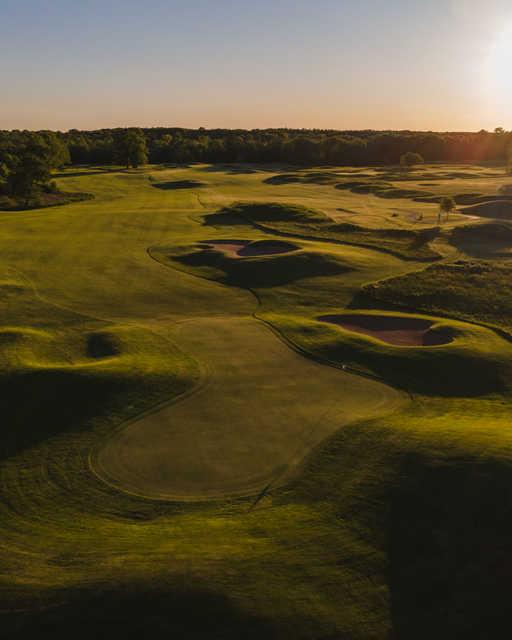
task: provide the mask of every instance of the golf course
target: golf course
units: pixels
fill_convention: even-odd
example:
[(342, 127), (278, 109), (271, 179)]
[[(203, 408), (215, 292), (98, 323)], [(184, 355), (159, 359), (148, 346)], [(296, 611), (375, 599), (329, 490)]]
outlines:
[(427, 163), (408, 168), (386, 165), (359, 167), (197, 162), (138, 166), (74, 165), (53, 172), (54, 194), (41, 206), (0, 210), (0, 401), (3, 415), (0, 442), (0, 638), (160, 638), (358, 640), (497, 637), (507, 618), (508, 585), (512, 576), (512, 199), (505, 167), (492, 164)]

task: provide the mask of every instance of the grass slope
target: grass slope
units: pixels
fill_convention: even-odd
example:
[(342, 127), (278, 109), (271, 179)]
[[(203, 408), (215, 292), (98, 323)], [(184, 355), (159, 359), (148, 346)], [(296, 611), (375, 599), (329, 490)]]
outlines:
[(420, 309), (432, 313), (438, 313), (471, 321), (485, 323), (503, 328), (510, 332), (512, 328), (512, 298), (510, 288), (510, 280), (512, 273), (512, 268), (509, 263), (482, 261), (460, 261), (432, 266), (422, 272), (417, 272), (371, 284), (364, 288), (361, 302), (368, 300), (408, 308)]

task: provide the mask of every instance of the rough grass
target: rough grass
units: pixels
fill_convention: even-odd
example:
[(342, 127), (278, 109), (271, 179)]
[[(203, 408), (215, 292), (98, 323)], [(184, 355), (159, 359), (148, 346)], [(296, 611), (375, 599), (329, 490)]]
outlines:
[(20, 211), (50, 207), (68, 204), (75, 202), (92, 199), (93, 195), (88, 193), (70, 192), (65, 192), (60, 191), (52, 193), (41, 192), (35, 194), (29, 198), (23, 198), (12, 196), (0, 195), (0, 211)]
[(456, 261), (458, 262), (432, 266), (425, 270), (367, 285), (363, 291), (363, 295), (376, 302), (435, 313), (498, 326), (508, 330), (512, 329), (512, 297), (510, 289), (510, 279), (512, 275), (512, 267), (507, 263), (483, 261)]
[(500, 259), (512, 257), (512, 226), (503, 222), (488, 222), (463, 226), (453, 230), (450, 237), (450, 242), (462, 252), (470, 256), (480, 258), (491, 258)]

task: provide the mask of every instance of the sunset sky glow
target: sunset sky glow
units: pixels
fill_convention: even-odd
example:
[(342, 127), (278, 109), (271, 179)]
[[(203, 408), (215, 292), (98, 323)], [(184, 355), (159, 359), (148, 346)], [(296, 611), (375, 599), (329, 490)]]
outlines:
[(512, 5), (509, 0), (428, 0), (361, 0), (357, 2), (340, 0), (259, 0), (165, 0), (86, 0), (82, 1), (0, 0), (0, 73), (2, 92), (0, 103), (0, 129), (22, 128), (85, 129), (118, 126), (163, 126), (249, 128), (272, 127), (358, 129), (474, 130), (499, 126), (512, 130)]

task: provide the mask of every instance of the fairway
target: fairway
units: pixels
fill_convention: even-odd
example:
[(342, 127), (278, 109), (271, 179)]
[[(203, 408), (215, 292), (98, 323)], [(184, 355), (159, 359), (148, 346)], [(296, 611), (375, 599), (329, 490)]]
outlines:
[[(479, 167), (425, 166), (406, 175), (391, 168), (301, 167), (194, 164), (190, 166), (150, 166), (138, 169), (83, 167), (62, 171), (56, 179), (63, 193), (94, 196), (52, 208), (0, 213), (0, 409), (4, 418), (0, 454), (0, 622), (28, 637), (55, 615), (65, 617), (68, 636), (89, 640), (111, 615), (117, 628), (144, 635), (135, 622), (177, 635), (214, 600), (214, 618), (224, 616), (219, 637), (235, 640), (254, 628), (254, 638), (383, 640), (388, 637), (427, 638), (418, 632), (426, 615), (428, 632), (445, 621), (444, 609), (423, 602), (423, 589), (431, 587), (474, 599), (487, 569), (478, 550), (485, 546), (497, 564), (511, 553), (512, 527), (496, 519), (509, 508), (494, 483), (510, 487), (512, 348), (510, 333), (510, 229), (505, 220), (471, 219), (461, 207), (437, 228), (437, 196), (448, 192), (461, 202), (492, 198), (507, 178)], [(501, 603), (496, 587), (489, 587), (478, 614), (482, 620)], [(458, 555), (462, 529), (466, 543), (463, 567), (444, 562)], [(461, 620), (455, 613), (448, 621), (457, 638)], [(91, 611), (91, 626), (83, 625), (83, 610)], [(482, 531), (480, 512), (492, 526)], [(441, 537), (432, 542), (433, 526)]]
[(347, 423), (383, 414), (399, 407), (405, 401), (402, 395), (386, 385), (310, 361), (287, 347), (270, 329), (252, 318), (203, 318), (180, 323), (174, 338), (183, 349), (202, 364), (205, 378), (198, 390), (184, 399), (126, 426), (100, 450), (94, 463), (101, 476), (130, 491), (153, 497), (179, 499), (195, 499), (255, 493), (268, 484), (284, 480), (312, 448)]

